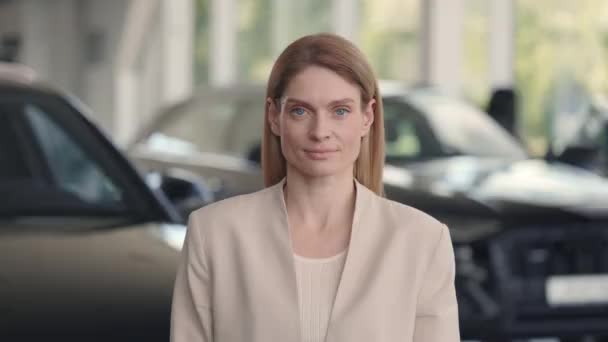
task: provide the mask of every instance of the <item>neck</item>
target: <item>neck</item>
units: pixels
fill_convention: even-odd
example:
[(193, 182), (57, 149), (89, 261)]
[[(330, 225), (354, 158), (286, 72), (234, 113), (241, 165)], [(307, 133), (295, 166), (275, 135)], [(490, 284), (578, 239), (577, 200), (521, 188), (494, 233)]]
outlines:
[(350, 226), (348, 222), (352, 221), (356, 194), (354, 183), (354, 177), (335, 176), (323, 177), (304, 177), (294, 172), (288, 172), (284, 193), (287, 210), (290, 220), (302, 223), (300, 226), (313, 232), (321, 233)]

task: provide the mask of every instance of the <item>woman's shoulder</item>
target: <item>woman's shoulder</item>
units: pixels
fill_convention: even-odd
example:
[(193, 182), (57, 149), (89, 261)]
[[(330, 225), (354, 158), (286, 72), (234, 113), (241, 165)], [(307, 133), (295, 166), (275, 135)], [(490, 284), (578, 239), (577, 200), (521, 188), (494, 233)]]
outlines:
[(367, 191), (372, 199), (373, 205), (379, 212), (378, 214), (398, 222), (411, 222), (419, 225), (421, 224), (425, 226), (444, 226), (439, 220), (427, 213), (414, 207), (408, 205), (385, 197), (374, 194), (371, 190), (367, 190)]
[(272, 186), (252, 193), (238, 195), (215, 202), (211, 203), (192, 212), (191, 215), (208, 219), (237, 219), (241, 218), (245, 215), (258, 212), (266, 207), (270, 206), (274, 203), (273, 199)]
[(446, 225), (431, 215), (423, 211), (403, 203), (398, 202), (381, 196), (374, 196), (378, 213), (382, 217), (384, 218), (387, 225), (396, 229), (403, 230), (413, 233), (424, 235), (432, 238), (438, 238), (446, 227)]
[(446, 250), (450, 248), (451, 239), (450, 232), (447, 226), (436, 218), (425, 212), (408, 205), (378, 196), (376, 201), (378, 210), (378, 215), (381, 215), (386, 233), (392, 237), (391, 240), (395, 243), (402, 243), (404, 248), (415, 250), (419, 251), (418, 255), (425, 255), (425, 258), (431, 258), (437, 249), (439, 247)]

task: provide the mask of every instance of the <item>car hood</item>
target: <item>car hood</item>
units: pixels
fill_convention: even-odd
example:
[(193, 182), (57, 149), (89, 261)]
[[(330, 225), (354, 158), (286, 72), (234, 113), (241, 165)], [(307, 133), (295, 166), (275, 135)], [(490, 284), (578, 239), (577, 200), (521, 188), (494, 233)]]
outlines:
[(388, 176), (384, 179), (389, 183), (399, 180), (402, 187), (413, 187), (419, 190), (428, 192), (439, 197), (464, 197), (482, 203), (498, 212), (507, 213), (515, 211), (519, 213), (546, 212), (551, 209), (589, 218), (608, 218), (608, 180), (583, 169), (559, 163), (551, 163), (539, 159), (511, 160), (470, 157), (451, 157), (425, 162), (388, 166)]
[(20, 336), (32, 333), (54, 336), (112, 336), (119, 340), (150, 335), (151, 340), (166, 340), (173, 284), (181, 246), (185, 232), (185, 226), (150, 223), (115, 226), (109, 229), (74, 229), (74, 220), (70, 220), (68, 229), (34, 227), (32, 222), (8, 224), (0, 223), (0, 310), (3, 318), (0, 324), (0, 334)]

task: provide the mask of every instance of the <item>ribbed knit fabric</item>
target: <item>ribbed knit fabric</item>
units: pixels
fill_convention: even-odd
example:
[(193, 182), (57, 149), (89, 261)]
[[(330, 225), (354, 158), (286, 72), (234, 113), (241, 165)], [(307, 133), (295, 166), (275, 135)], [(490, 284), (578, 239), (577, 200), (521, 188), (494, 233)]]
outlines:
[(307, 258), (294, 254), (296, 273), (297, 277), (300, 308), (301, 338), (301, 342), (321, 342), (325, 340), (330, 315), (344, 265), (346, 254), (346, 250), (336, 255), (328, 258)]

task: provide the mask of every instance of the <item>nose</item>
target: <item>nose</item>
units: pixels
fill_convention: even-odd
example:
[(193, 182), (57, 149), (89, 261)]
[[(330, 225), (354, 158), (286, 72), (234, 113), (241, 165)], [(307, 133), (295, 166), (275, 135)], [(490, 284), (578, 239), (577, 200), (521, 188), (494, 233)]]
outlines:
[(313, 140), (317, 141), (321, 141), (325, 140), (329, 138), (331, 134), (331, 129), (329, 120), (323, 113), (319, 113), (314, 116), (313, 120), (311, 120), (311, 126), (309, 131), (309, 135)]

